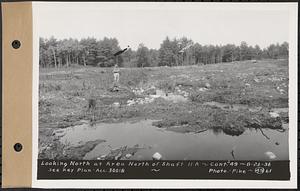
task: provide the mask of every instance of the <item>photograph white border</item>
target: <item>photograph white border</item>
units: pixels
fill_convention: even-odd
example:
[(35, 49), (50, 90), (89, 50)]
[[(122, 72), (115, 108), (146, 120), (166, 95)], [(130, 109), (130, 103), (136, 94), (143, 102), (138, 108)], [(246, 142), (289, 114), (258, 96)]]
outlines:
[[(38, 108), (39, 60), (39, 36), (37, 28), (39, 23), (37, 19), (39, 6), (48, 4), (53, 2), (32, 2), (33, 18), (33, 93), (32, 100), (33, 106), (32, 120), (33, 124), (32, 159), (32, 187), (35, 188), (297, 188), (297, 133), (297, 116), (298, 112), (297, 107), (297, 87), (298, 83), (297, 76), (298, 67), (297, 58), (298, 52), (297, 48), (298, 38), (297, 30), (298, 26), (298, 3), (201, 3), (204, 9), (225, 10), (285, 10), (290, 12), (289, 25), (289, 153), (291, 177), (290, 181), (256, 180), (184, 180), (178, 179), (174, 180), (168, 179), (160, 180), (130, 179), (122, 180), (118, 179), (114, 180), (54, 180), (37, 180), (38, 137)], [(193, 3), (157, 2), (133, 2), (129, 3), (111, 2), (98, 2), (100, 6), (105, 4), (112, 7), (141, 6), (166, 6), (164, 7), (173, 6), (180, 8), (182, 3), (188, 8), (193, 9)], [(60, 2), (55, 2), (58, 6)]]

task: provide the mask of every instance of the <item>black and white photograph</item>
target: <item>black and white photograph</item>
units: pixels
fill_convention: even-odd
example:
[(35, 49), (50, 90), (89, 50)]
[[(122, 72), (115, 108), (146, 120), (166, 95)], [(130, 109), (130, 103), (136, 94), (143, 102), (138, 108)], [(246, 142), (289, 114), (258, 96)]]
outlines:
[[(161, 162), (168, 161), (169, 166), (180, 165), (171, 161), (248, 161), (264, 161), (257, 166), (264, 166), (263, 173), (268, 173), (267, 167), (271, 162), (290, 161), (289, 133), (294, 126), (289, 126), (289, 68), (298, 64), (290, 60), (290, 26), (291, 13), (282, 6), (246, 6), (234, 4), (223, 4), (224, 8), (212, 4), (192, 3), (174, 3), (41, 3), (36, 10), (38, 17), (38, 135), (38, 154), (39, 166), (48, 164), (59, 165), (61, 161), (78, 161), (121, 162), (132, 161), (141, 166), (145, 162)], [(246, 174), (246, 170), (237, 169), (236, 173)], [(151, 169), (151, 173), (160, 173), (158, 169)], [(218, 169), (207, 173), (219, 173)], [(282, 170), (283, 174), (289, 170)], [(235, 174), (233, 169), (230, 174)]]

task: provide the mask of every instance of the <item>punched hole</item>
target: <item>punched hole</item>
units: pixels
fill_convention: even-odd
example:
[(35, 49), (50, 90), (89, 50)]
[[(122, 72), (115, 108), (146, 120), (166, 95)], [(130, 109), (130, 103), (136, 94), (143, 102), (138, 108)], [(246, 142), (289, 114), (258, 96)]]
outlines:
[(20, 152), (22, 149), (22, 144), (21, 143), (17, 143), (14, 145), (14, 149), (16, 152)]
[(12, 46), (15, 50), (16, 49), (20, 48), (21, 44), (19, 40), (15, 40), (12, 42)]

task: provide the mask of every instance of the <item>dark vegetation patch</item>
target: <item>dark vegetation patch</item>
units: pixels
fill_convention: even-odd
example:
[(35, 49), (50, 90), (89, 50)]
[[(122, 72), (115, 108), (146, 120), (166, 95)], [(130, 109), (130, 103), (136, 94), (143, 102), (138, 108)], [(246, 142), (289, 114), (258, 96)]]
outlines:
[(162, 128), (166, 128), (170, 130), (176, 131), (189, 132), (201, 132), (206, 129), (213, 129), (222, 130), (226, 134), (230, 135), (235, 136), (241, 135), (245, 130), (245, 128), (253, 128), (258, 129), (262, 128), (281, 129), (282, 127), (282, 123), (280, 118), (273, 118), (267, 113), (263, 111), (254, 113), (246, 110), (232, 111), (224, 111), (218, 108), (207, 107), (199, 109), (195, 108), (188, 112), (182, 110), (178, 112), (164, 118), (161, 121), (153, 122), (153, 125)]

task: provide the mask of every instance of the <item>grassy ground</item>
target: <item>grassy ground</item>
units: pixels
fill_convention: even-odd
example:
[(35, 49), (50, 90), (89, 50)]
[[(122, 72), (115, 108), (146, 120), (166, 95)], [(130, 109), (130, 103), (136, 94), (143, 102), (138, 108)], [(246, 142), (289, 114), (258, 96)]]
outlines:
[[(101, 121), (112, 122), (143, 118), (160, 119), (154, 125), (161, 127), (166, 127), (173, 131), (188, 132), (200, 132), (208, 128), (221, 129), (226, 133), (236, 135), (242, 134), (245, 128), (267, 128), (280, 129), (282, 117), (270, 117), (271, 108), (288, 108), (288, 62), (284, 60), (268, 60), (255, 63), (249, 61), (198, 66), (141, 68), (127, 68), (121, 69), (120, 80), (121, 89), (117, 92), (110, 91), (113, 83), (112, 68), (104, 68), (87, 67), (56, 69), (40, 69), (39, 84), (39, 115), (40, 141), (44, 143), (47, 138), (41, 136), (50, 129), (62, 128), (78, 124), (85, 120), (91, 121), (95, 123)], [(168, 93), (184, 92), (189, 101), (175, 103), (159, 98), (150, 103), (128, 105), (126, 101), (138, 98), (142, 99), (152, 94), (155, 89), (160, 89)], [(260, 109), (254, 112), (247, 109), (234, 110), (229, 108), (236, 104), (240, 104)], [(228, 104), (228, 109), (224, 110), (216, 106), (204, 105), (208, 102), (215, 102)], [(118, 105), (114, 106), (117, 101)]]

